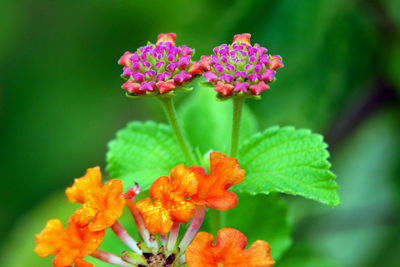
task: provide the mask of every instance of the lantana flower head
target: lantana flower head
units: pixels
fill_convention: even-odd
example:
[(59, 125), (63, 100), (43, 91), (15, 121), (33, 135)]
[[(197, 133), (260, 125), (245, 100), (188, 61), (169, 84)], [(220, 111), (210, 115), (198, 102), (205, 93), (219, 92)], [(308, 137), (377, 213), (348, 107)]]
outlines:
[(122, 214), (125, 204), (125, 198), (122, 193), (123, 189), (123, 185), (121, 180), (114, 179), (109, 181), (103, 186), (101, 174), (99, 166), (93, 168), (89, 168), (83, 177), (75, 179), (74, 185), (66, 189), (66, 194), (69, 201), (75, 203), (80, 203), (84, 204), (74, 213), (74, 220), (81, 225), (87, 225), (91, 231), (99, 231), (110, 227)]
[(76, 267), (93, 267), (94, 265), (83, 260), (84, 257), (93, 253), (99, 247), (102, 242), (103, 237), (105, 233), (105, 230), (91, 232), (87, 226), (81, 226), (72, 219), (69, 220), (68, 227), (64, 228), (61, 221), (57, 219), (53, 219), (48, 221), (45, 227), (40, 234), (35, 235), (36, 241), (36, 245), (35, 252), (40, 256), (45, 257), (49, 255), (55, 255), (53, 262), (54, 267), (64, 267), (71, 266), (74, 262)]
[(226, 267), (271, 267), (275, 263), (270, 254), (270, 247), (267, 242), (258, 240), (255, 242), (246, 250), (247, 238), (242, 233), (237, 230), (229, 228), (225, 228), (218, 231), (216, 244), (213, 245), (214, 238), (211, 234), (204, 232), (198, 233), (190, 245), (186, 249), (185, 254), (186, 262), (189, 267), (217, 267), (221, 266)]
[(283, 67), (282, 58), (278, 55), (269, 55), (266, 48), (262, 47), (258, 44), (250, 45), (250, 34), (241, 34), (235, 35), (232, 45), (223, 44), (213, 49), (214, 54), (210, 55), (209, 62), (211, 69), (203, 74), (207, 81), (214, 86), (214, 90), (218, 92), (219, 99), (226, 99), (230, 97), (241, 96), (245, 96), (259, 99), (262, 92), (270, 88), (270, 84), (275, 80), (276, 69)]
[(212, 152), (210, 155), (210, 172), (208, 176), (202, 167), (195, 166), (186, 168), (183, 163), (171, 169), (171, 180), (166, 176), (159, 177), (152, 185), (150, 189), (150, 197), (140, 201), (136, 204), (137, 208), (142, 215), (145, 221), (146, 227), (151, 233), (160, 233), (164, 235), (170, 231), (174, 223), (181, 223), (189, 221), (193, 215), (196, 207), (195, 204), (200, 205), (219, 210), (227, 210), (237, 205), (238, 201), (237, 195), (232, 192), (228, 191), (229, 187), (243, 181), (245, 172), (239, 165), (235, 158), (230, 158), (218, 152)]
[(194, 201), (187, 199), (197, 192), (198, 183), (197, 176), (199, 175), (196, 170), (192, 170), (181, 164), (171, 169), (170, 177), (163, 176), (154, 181), (150, 189), (150, 197), (156, 202), (154, 202), (149, 198), (140, 201), (136, 204), (137, 208), (142, 215), (145, 221), (146, 228), (153, 234), (158, 233), (165, 235), (169, 232), (172, 227), (174, 222), (181, 223), (189, 221), (193, 215), (195, 208)]
[[(184, 45), (178, 47), (174, 44), (176, 35), (173, 33), (159, 35), (156, 44), (149, 43), (145, 46), (139, 48), (136, 52), (132, 53), (128, 51), (119, 59), (118, 63), (124, 66), (122, 76), (126, 81), (122, 86), (130, 96), (139, 96), (143, 95), (150, 96), (174, 96), (174, 89), (185, 89), (184, 85), (192, 80), (199, 68), (199, 64), (191, 60), (194, 50)], [(191, 67), (195, 63), (196, 65)]]

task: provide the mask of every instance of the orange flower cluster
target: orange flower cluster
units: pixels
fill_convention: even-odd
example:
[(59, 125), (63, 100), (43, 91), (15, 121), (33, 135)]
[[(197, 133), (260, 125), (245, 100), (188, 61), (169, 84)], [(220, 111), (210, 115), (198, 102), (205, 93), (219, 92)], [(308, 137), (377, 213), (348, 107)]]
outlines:
[[(37, 242), (35, 252), (40, 256), (56, 255), (52, 264), (57, 267), (73, 266), (78, 267), (94, 267), (92, 263), (86, 262), (83, 258), (90, 255), (111, 264), (122, 266), (138, 265), (149, 266), (164, 266), (170, 259), (177, 260), (183, 263), (180, 255), (184, 253), (184, 258), (189, 267), (241, 266), (246, 267), (270, 267), (275, 263), (271, 258), (269, 244), (263, 241), (256, 241), (249, 249), (245, 250), (247, 239), (243, 234), (234, 229), (222, 229), (218, 232), (216, 245), (212, 245), (215, 237), (202, 231), (196, 235), (203, 221), (206, 208), (210, 208), (222, 211), (227, 210), (237, 205), (238, 199), (237, 195), (227, 190), (233, 185), (243, 181), (245, 173), (239, 166), (237, 159), (228, 157), (222, 153), (212, 152), (210, 156), (210, 171), (208, 175), (203, 168), (197, 166), (187, 167), (181, 164), (171, 169), (169, 177), (163, 176), (154, 181), (150, 189), (150, 197), (135, 203), (134, 198), (138, 193), (140, 189), (137, 184), (123, 193), (123, 185), (121, 180), (110, 180), (103, 187), (100, 167), (89, 168), (84, 176), (76, 179), (73, 185), (65, 190), (69, 201), (82, 204), (69, 219), (67, 228), (64, 228), (60, 220), (56, 219), (49, 220), (41, 233), (35, 236)], [(110, 228), (126, 244), (135, 252), (124, 253), (120, 256), (97, 250), (101, 243), (105, 234), (105, 228)], [(147, 246), (146, 250), (141, 250), (138, 243), (130, 237), (126, 230), (116, 221), (122, 214), (125, 204), (130, 209), (140, 234)], [(179, 245), (180, 250), (175, 250), (179, 232), (179, 224), (188, 221), (193, 218), (186, 232)], [(159, 248), (158, 243), (151, 234), (162, 234), (160, 240), (165, 248)], [(154, 265), (154, 261), (159, 261), (161, 265)], [(166, 239), (169, 232), (169, 240)], [(175, 253), (171, 259), (171, 253)]]
[(101, 172), (98, 166), (93, 168), (89, 168), (83, 177), (76, 179), (72, 187), (67, 188), (66, 193), (67, 197), (70, 202), (77, 202), (82, 204), (69, 219), (67, 228), (65, 229), (60, 220), (54, 219), (48, 221), (45, 227), (40, 234), (35, 235), (36, 241), (36, 245), (35, 252), (40, 256), (56, 255), (53, 261), (53, 265), (57, 267), (71, 266), (73, 264), (77, 267), (90, 267), (95, 265), (83, 260), (84, 257), (95, 252), (102, 242), (102, 239), (105, 233), (105, 229), (110, 227), (122, 214), (123, 209), (125, 205), (125, 199), (122, 194), (123, 188), (122, 181), (118, 180), (111, 180), (104, 186), (102, 186)]
[(228, 191), (229, 187), (243, 181), (245, 172), (239, 165), (235, 158), (230, 158), (218, 152), (212, 152), (210, 155), (210, 173), (208, 176), (202, 167), (186, 167), (182, 164), (173, 168), (170, 173), (171, 179), (166, 176), (159, 177), (152, 185), (150, 189), (150, 196), (155, 202), (148, 198), (138, 202), (137, 207), (145, 221), (146, 228), (152, 233), (158, 233), (165, 235), (169, 232), (174, 222), (180, 223), (189, 221), (192, 217), (194, 213), (196, 205), (205, 205), (209, 208), (220, 210), (227, 210), (237, 205), (238, 199), (234, 193)]

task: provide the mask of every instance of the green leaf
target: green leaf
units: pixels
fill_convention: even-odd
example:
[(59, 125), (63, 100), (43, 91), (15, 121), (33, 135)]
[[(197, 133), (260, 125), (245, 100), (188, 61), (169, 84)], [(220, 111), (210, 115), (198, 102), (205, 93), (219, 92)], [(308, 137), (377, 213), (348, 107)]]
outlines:
[(139, 122), (136, 121), (128, 123), (127, 127), (117, 132), (117, 137), (109, 143), (109, 150), (107, 153), (107, 170), (112, 178), (117, 178), (123, 180), (126, 187), (133, 185), (137, 181), (143, 190), (149, 189), (152, 182), (160, 176), (164, 175), (168, 175), (171, 168), (181, 163), (185, 162), (184, 158), (177, 144), (169, 126), (150, 121), (144, 122)]
[(288, 249), (292, 242), (290, 237), (292, 226), (288, 217), (286, 204), (277, 194), (252, 196), (245, 194), (241, 194), (239, 197), (239, 202), (237, 206), (226, 212), (226, 217), (227, 227), (235, 228), (245, 234), (248, 239), (248, 246), (257, 240), (263, 240), (269, 243), (271, 247), (271, 254), (274, 260), (278, 259), (286, 249)]
[[(227, 153), (229, 148), (232, 123), (232, 100), (221, 102), (216, 100), (216, 92), (211, 88), (200, 86), (198, 84), (190, 99), (186, 101), (184, 105), (179, 110), (179, 116), (181, 120), (182, 126), (190, 143), (203, 154), (211, 150)], [(257, 131), (258, 127), (256, 118), (249, 109), (245, 106), (243, 110), (240, 137), (241, 143)]]
[(328, 169), (332, 166), (327, 160), (329, 154), (327, 150), (327, 144), (323, 142), (323, 137), (318, 134), (313, 134), (310, 130), (302, 129), (297, 130), (293, 127), (285, 127), (281, 128), (277, 126), (266, 129), (263, 133), (258, 133), (252, 137), (239, 148), (239, 162), (241, 167), (246, 170), (245, 181), (234, 187), (240, 192), (246, 192), (252, 194), (279, 192), (295, 195), (299, 195), (311, 199), (333, 206), (340, 205), (340, 200), (337, 192), (338, 186), (334, 180), (336, 176)]

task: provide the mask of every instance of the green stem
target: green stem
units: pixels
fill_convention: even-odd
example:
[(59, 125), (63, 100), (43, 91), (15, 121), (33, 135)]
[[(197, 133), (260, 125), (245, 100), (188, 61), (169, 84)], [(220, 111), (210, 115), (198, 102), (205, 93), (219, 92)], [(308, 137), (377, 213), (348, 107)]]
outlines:
[(240, 125), (242, 110), (243, 108), (244, 98), (239, 97), (233, 99), (233, 114), (232, 129), (231, 146), (230, 153), (230, 157), (237, 157), (237, 155), (239, 144), (239, 139)]
[(175, 109), (172, 99), (173, 98), (167, 97), (159, 97), (160, 100), (164, 109), (166, 115), (170, 124), (177, 142), (186, 160), (189, 165), (193, 166), (197, 165), (197, 162), (195, 157), (188, 143), (183, 134), (182, 128), (181, 128), (177, 119), (177, 115)]

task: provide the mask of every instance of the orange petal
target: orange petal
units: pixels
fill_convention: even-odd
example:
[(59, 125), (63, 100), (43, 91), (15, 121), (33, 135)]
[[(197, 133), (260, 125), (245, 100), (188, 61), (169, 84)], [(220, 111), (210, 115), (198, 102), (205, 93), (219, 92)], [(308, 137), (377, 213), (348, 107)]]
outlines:
[(265, 81), (261, 81), (256, 84), (254, 84), (249, 87), (251, 92), (256, 95), (259, 95), (264, 91), (270, 88), (271, 87), (264, 82)]
[(170, 33), (166, 34), (159, 34), (158, 37), (156, 44), (157, 45), (162, 42), (172, 42), (173, 45), (175, 45), (175, 41), (176, 35), (175, 33)]
[(94, 264), (88, 262), (80, 259), (79, 259), (75, 261), (75, 263), (74, 267), (94, 267)]
[(212, 244), (215, 238), (210, 234), (205, 232), (199, 232), (189, 246), (185, 249), (185, 256), (186, 262), (189, 267), (214, 267), (218, 264), (215, 262), (214, 255), (212, 248)]
[(121, 180), (114, 179), (109, 181), (108, 181), (102, 189), (102, 193), (101, 198), (98, 199), (99, 203), (98, 211), (99, 210), (101, 211), (96, 214), (96, 216), (91, 224), (89, 224), (89, 231), (99, 231), (111, 227), (118, 218), (122, 215), (125, 204), (125, 198), (123, 194), (123, 184)]
[(188, 73), (193, 75), (196, 74), (200, 74), (204, 71), (209, 71), (211, 68), (209, 62), (210, 56), (201, 56), (200, 61), (192, 61), (190, 66), (188, 70)]
[(56, 267), (62, 267), (71, 266), (79, 256), (80, 252), (78, 248), (73, 248), (66, 246), (67, 247), (63, 247), (61, 251), (54, 257), (53, 261), (53, 265)]
[(198, 181), (199, 182), (197, 194), (191, 198), (198, 203), (203, 203), (207, 204), (207, 207), (219, 210), (227, 210), (237, 205), (238, 199), (234, 193), (228, 191), (228, 188), (235, 184), (242, 182), (244, 178), (245, 172), (244, 170), (240, 168), (236, 158), (231, 158), (218, 152), (212, 152), (210, 155), (210, 174), (208, 175), (199, 176)]
[(248, 262), (254, 266), (259, 266), (261, 265), (256, 265), (261, 263), (265, 266), (273, 266), (275, 263), (270, 254), (270, 250), (271, 250), (270, 246), (267, 242), (259, 240), (257, 240), (252, 244), (246, 252), (245, 256), (248, 258)]
[(188, 70), (188, 73), (192, 75), (199, 74), (203, 73), (202, 72), (201, 65), (200, 66), (200, 61), (192, 61)]
[(131, 59), (129, 59), (131, 55), (132, 55), (134, 54), (128, 51), (126, 51), (123, 55), (118, 61), (119, 66), (120, 65), (129, 66), (130, 60)]
[(67, 235), (66, 230), (63, 226), (61, 221), (57, 219), (50, 219), (46, 224), (45, 228), (39, 234), (35, 235), (36, 242), (36, 246), (34, 250), (40, 257), (45, 257), (51, 254), (56, 254), (61, 248)]
[(218, 81), (214, 88), (215, 91), (220, 93), (225, 96), (230, 96), (232, 95), (232, 91), (234, 88), (234, 86), (230, 84), (226, 84), (220, 81)]
[(107, 209), (103, 211), (98, 213), (92, 223), (89, 224), (88, 227), (90, 231), (99, 231), (105, 229), (106, 229), (112, 226), (122, 214), (125, 203), (121, 201), (121, 202), (113, 206), (111, 206)]
[(138, 93), (139, 89), (142, 86), (138, 83), (133, 82), (131, 79), (128, 79), (121, 87), (121, 88), (126, 90), (130, 93)]
[(103, 240), (103, 238), (105, 234), (105, 230), (104, 230), (93, 232), (87, 227), (77, 227), (77, 225), (71, 225), (71, 223), (70, 222), (68, 229), (70, 231), (71, 235), (76, 235), (80, 237), (80, 253), (79, 258), (82, 258), (93, 253), (101, 244)]
[(190, 196), (194, 195), (197, 191), (198, 186), (198, 182), (197, 178), (201, 172), (201, 168), (197, 167), (198, 168), (186, 168), (183, 163), (171, 169), (170, 173), (172, 189), (173, 193), (184, 198), (190, 197)]
[(273, 55), (272, 57), (271, 55), (271, 60), (270, 69), (275, 70), (279, 68), (285, 67), (284, 66), (282, 62), (281, 57), (278, 55)]
[(167, 93), (168, 92), (175, 88), (175, 84), (173, 79), (169, 79), (171, 80), (157, 82), (156, 85), (158, 88), (161, 94)]
[(250, 45), (250, 39), (251, 35), (247, 33), (243, 34), (238, 34), (234, 36), (232, 44), (237, 43), (242, 44), (240, 43), (245, 43), (247, 46)]
[(136, 207), (143, 217), (145, 222), (146, 229), (150, 231), (151, 233), (155, 234), (159, 233), (162, 235), (166, 235), (170, 230), (173, 224), (170, 216), (168, 210), (166, 210), (160, 202), (152, 202), (150, 198), (145, 199), (140, 201), (136, 203)]
[(185, 255), (186, 261), (189, 267), (207, 267), (211, 266), (238, 267), (271, 267), (275, 262), (271, 259), (270, 250), (270, 246), (265, 241), (257, 241), (251, 245), (249, 249), (245, 250), (247, 239), (242, 233), (234, 229), (228, 228), (220, 230), (217, 235), (217, 241), (215, 245), (212, 245), (214, 238), (213, 236), (207, 233), (203, 232), (198, 233), (190, 245), (186, 248)]
[(163, 203), (165, 203), (169, 201), (169, 193), (171, 189), (170, 181), (168, 176), (161, 176), (153, 182), (151, 186), (149, 191), (150, 197), (157, 201), (159, 201)]
[(94, 193), (101, 189), (102, 185), (102, 179), (100, 169), (98, 166), (93, 168), (88, 168), (84, 176), (80, 178), (76, 178), (74, 183), (72, 187), (68, 187), (65, 192), (69, 201), (75, 203), (75, 202), (84, 203), (86, 198), (89, 194)]
[(211, 70), (210, 63), (209, 64), (210, 56), (203, 56), (205, 55), (201, 56), (200, 61), (201, 68), (206, 71), (207, 71)]
[(81, 226), (85, 226), (89, 224), (95, 217), (99, 211), (98, 206), (97, 199), (91, 199), (86, 201), (81, 207), (77, 209), (71, 217), (77, 224)]
[(172, 219), (177, 222), (183, 223), (189, 221), (192, 217), (196, 208), (195, 204), (191, 201), (187, 201), (186, 199), (182, 198), (178, 199), (174, 199), (176, 200), (172, 202), (172, 206), (169, 211), (169, 213)]

